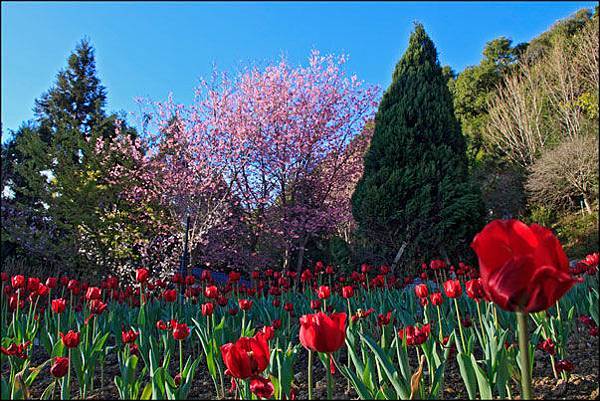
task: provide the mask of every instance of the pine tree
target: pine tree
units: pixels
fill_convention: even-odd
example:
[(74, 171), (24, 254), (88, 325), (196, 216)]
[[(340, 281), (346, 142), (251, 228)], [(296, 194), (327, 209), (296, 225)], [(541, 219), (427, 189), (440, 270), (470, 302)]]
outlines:
[(76, 130), (87, 136), (106, 119), (104, 108), (106, 103), (106, 89), (101, 84), (97, 75), (94, 50), (89, 41), (84, 38), (76, 47), (74, 52), (70, 56), (68, 60), (68, 68), (60, 71), (57, 75), (55, 86), (45, 93), (35, 103), (34, 111), (43, 133), (46, 138), (50, 135), (59, 131)]
[(454, 256), (465, 250), (481, 222), (482, 208), (479, 191), (469, 180), (465, 141), (453, 112), (452, 98), (447, 85), (447, 80), (438, 61), (435, 47), (422, 25), (417, 24), (410, 38), (408, 49), (396, 66), (390, 86), (384, 94), (375, 119), (375, 131), (364, 160), (364, 173), (352, 197), (353, 214), (358, 224), (359, 232), (373, 251), (391, 262), (403, 242), (407, 243), (403, 256), (404, 261), (426, 260), (433, 257)]
[[(14, 144), (13, 181), (14, 198), (7, 201), (2, 210), (3, 217), (10, 215), (12, 225), (6, 229), (7, 239), (18, 240), (21, 255), (25, 254), (32, 262), (52, 264), (71, 270), (85, 268), (89, 273), (98, 267), (98, 254), (105, 255), (107, 246), (102, 245), (103, 228), (108, 224), (108, 216), (115, 214), (115, 207), (118, 203), (118, 188), (107, 182), (102, 160), (103, 156), (94, 151), (97, 139), (102, 138), (106, 144), (114, 137), (118, 119), (123, 120), (114, 114), (107, 115), (105, 111), (106, 91), (97, 75), (93, 46), (86, 40), (82, 40), (69, 58), (67, 69), (58, 72), (55, 85), (38, 100), (35, 107), (36, 122), (23, 125), (14, 135)], [(123, 124), (121, 132), (135, 138), (135, 131)]]

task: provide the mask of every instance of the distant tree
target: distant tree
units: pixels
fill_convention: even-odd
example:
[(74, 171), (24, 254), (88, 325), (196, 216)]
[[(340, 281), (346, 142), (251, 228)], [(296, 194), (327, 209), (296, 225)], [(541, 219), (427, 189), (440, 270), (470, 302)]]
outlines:
[(55, 85), (36, 102), (35, 110), (36, 118), (35, 123), (22, 126), (14, 135), (12, 170), (14, 178), (9, 185), (15, 196), (3, 208), (3, 217), (11, 215), (11, 224), (7, 227), (6, 236), (16, 242), (31, 257), (43, 262), (62, 266), (67, 269), (94, 269), (102, 266), (106, 267), (112, 247), (99, 241), (109, 225), (106, 218), (106, 213), (113, 213), (118, 201), (119, 187), (109, 183), (100, 163), (98, 140), (110, 142), (120, 126), (120, 132), (135, 137), (137, 133), (121, 122), (123, 118), (113, 114), (107, 115), (105, 111), (106, 92), (97, 75), (93, 48), (87, 40), (82, 40), (68, 59), (68, 67), (58, 73)]
[(559, 211), (580, 208), (580, 201), (588, 213), (592, 213), (592, 206), (598, 203), (598, 169), (599, 157), (597, 136), (579, 136), (572, 139), (567, 140), (556, 148), (545, 153), (531, 166), (531, 173), (527, 180), (526, 187), (529, 193), (531, 202), (545, 207), (551, 210)]
[(483, 132), (488, 122), (488, 101), (495, 91), (500, 82), (514, 69), (523, 45), (512, 47), (512, 41), (504, 37), (500, 37), (487, 43), (483, 51), (483, 58), (479, 65), (467, 68), (459, 74), (453, 85), (453, 96), (455, 113), (461, 124), (462, 130), (467, 139), (468, 154), (471, 160), (481, 160), (487, 153), (485, 140)]
[(391, 84), (384, 95), (375, 118), (375, 131), (364, 160), (364, 173), (352, 197), (353, 214), (359, 227), (359, 232), (389, 264), (405, 241), (407, 245), (404, 255), (408, 260), (425, 259), (446, 254), (456, 255), (465, 249), (474, 232), (482, 222), (482, 205), (478, 189), (469, 181), (464, 139), (453, 113), (452, 100), (443, 71), (439, 64), (435, 47), (422, 25), (418, 24), (411, 36), (408, 48), (394, 70)]
[(40, 125), (40, 132), (45, 140), (60, 131), (66, 132), (74, 130), (86, 138), (92, 135), (92, 130), (96, 129), (104, 123), (106, 118), (105, 108), (106, 100), (106, 90), (97, 75), (94, 50), (90, 43), (87, 39), (83, 39), (76, 47), (74, 52), (68, 57), (68, 67), (57, 74), (55, 85), (35, 102), (34, 112)]

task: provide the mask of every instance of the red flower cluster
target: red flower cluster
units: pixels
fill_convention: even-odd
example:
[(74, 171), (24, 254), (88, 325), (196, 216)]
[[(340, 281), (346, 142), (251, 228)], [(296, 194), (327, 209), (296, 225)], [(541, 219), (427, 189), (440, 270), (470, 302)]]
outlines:
[(11, 343), (8, 348), (0, 347), (0, 352), (6, 355), (10, 356), (14, 356), (21, 359), (27, 359), (26, 349), (31, 345), (31, 341), (28, 341), (21, 344)]
[(408, 326), (404, 328), (399, 330), (398, 335), (400, 339), (406, 339), (406, 344), (410, 346), (423, 344), (426, 341), (430, 334), (431, 330), (430, 324), (429, 323), (420, 327), (414, 326)]

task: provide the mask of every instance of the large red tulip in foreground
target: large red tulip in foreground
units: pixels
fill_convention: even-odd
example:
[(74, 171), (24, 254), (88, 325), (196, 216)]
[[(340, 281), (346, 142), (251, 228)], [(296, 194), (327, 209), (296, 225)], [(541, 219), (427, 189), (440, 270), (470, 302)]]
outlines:
[(518, 220), (494, 220), (476, 235), (471, 245), (478, 257), (483, 288), (492, 301), (505, 310), (513, 311), (534, 312), (548, 309), (569, 290), (575, 281), (568, 272), (568, 260), (558, 239), (547, 229), (536, 224), (529, 226)]

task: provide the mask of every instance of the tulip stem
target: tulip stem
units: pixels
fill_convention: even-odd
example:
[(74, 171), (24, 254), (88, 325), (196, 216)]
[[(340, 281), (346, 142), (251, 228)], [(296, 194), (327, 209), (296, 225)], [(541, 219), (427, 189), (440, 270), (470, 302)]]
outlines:
[(528, 313), (517, 312), (517, 316), (519, 339), (521, 370), (521, 388), (522, 394), (521, 399), (532, 399), (531, 375), (529, 355), (529, 337), (527, 323)]
[(442, 319), (441, 321), (440, 305), (436, 306), (437, 310), (438, 319), (439, 329), (439, 341), (442, 342), (443, 338)]
[(180, 369), (179, 373), (182, 374), (183, 370), (183, 351), (182, 344), (183, 340), (179, 340), (179, 357)]
[(332, 401), (333, 393), (333, 380), (331, 370), (332, 362), (333, 364), (332, 358), (332, 354), (328, 353), (329, 366), (327, 369), (327, 398)]
[(308, 399), (312, 401), (312, 375), (313, 355), (313, 351), (309, 349), (308, 354), (308, 369), (307, 373), (308, 385)]
[(459, 311), (457, 299), (455, 297), (454, 300), (455, 309), (457, 317), (459, 330), (461, 339), (461, 343), (463, 348), (462, 352), (466, 353), (466, 349), (463, 332), (462, 328), (462, 324)]

